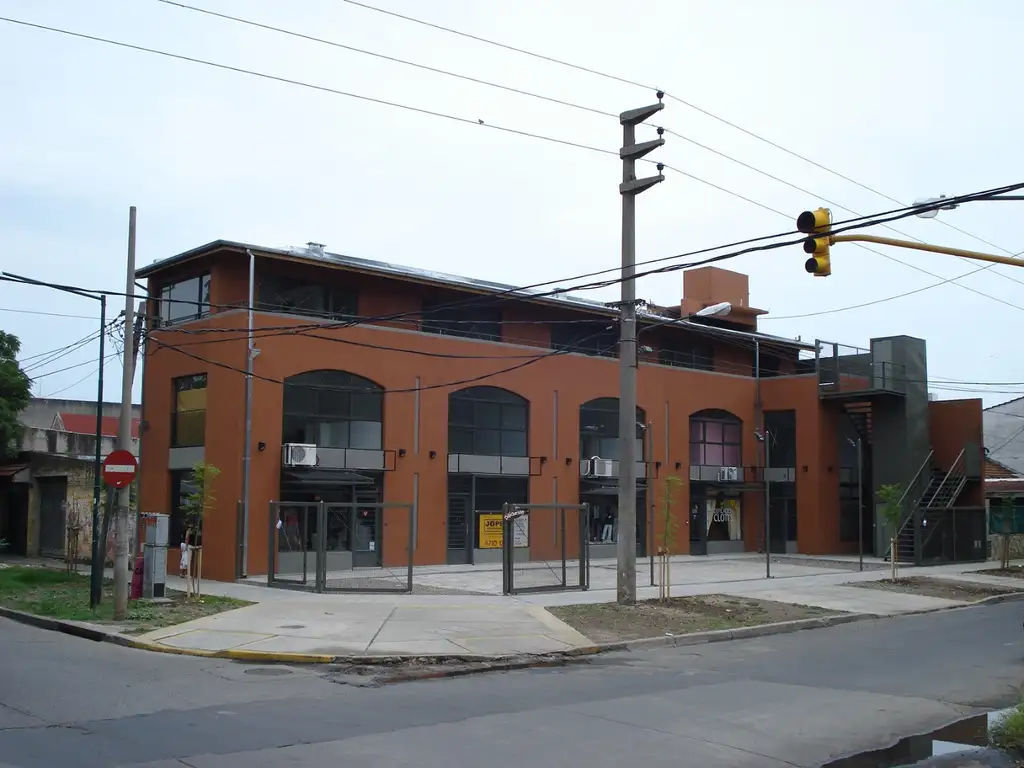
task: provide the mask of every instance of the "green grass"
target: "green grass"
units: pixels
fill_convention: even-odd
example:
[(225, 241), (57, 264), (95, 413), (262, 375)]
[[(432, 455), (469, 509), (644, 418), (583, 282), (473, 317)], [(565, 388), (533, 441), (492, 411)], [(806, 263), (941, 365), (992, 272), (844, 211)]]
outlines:
[(143, 601), (130, 601), (126, 621), (113, 622), (113, 582), (107, 579), (103, 586), (103, 599), (95, 611), (89, 607), (89, 579), (87, 574), (75, 573), (44, 567), (14, 566), (0, 569), (0, 605), (5, 607), (55, 619), (101, 623), (115, 623), (129, 632), (139, 633), (184, 622), (251, 604), (245, 601), (216, 596), (203, 596), (198, 600), (185, 598), (184, 593), (168, 591), (170, 602), (162, 603)]
[(989, 728), (989, 741), (991, 745), (1015, 757), (1024, 756), (1024, 702), (1010, 711)]

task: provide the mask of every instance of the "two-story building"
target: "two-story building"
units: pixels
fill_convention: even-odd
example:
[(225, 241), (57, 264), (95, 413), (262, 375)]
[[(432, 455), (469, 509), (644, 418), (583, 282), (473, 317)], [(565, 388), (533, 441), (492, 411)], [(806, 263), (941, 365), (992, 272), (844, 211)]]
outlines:
[[(267, 573), (271, 501), (413, 504), (413, 519), (375, 509), (360, 515), (357, 530), (326, 532), (332, 546), (366, 562), (400, 563), (411, 540), (417, 564), (472, 563), (496, 558), (483, 539), (481, 519), (507, 502), (592, 504), (594, 556), (613, 555), (617, 523), (618, 365), (617, 312), (598, 302), (328, 253), (319, 244), (281, 250), (219, 240), (140, 269), (152, 296), (144, 361), (141, 510), (172, 514), (172, 547), (183, 533), (181, 506), (197, 461), (217, 467), (216, 504), (204, 524), (205, 569), (213, 579)], [(982, 508), (981, 401), (929, 402), (924, 340), (897, 336), (872, 340), (868, 350), (792, 340), (759, 333), (745, 275), (709, 267), (684, 272), (680, 304), (670, 308), (650, 306), (640, 313), (637, 422), (638, 466), (637, 543), (641, 555), (663, 538), (666, 488), (680, 514), (674, 549), (695, 554), (752, 551), (765, 547), (765, 497), (770, 497), (768, 544), (773, 551), (818, 554), (865, 550), (883, 555), (887, 543), (873, 510), (874, 488), (897, 482), (913, 488), (912, 503), (922, 498), (933, 476), (964, 478), (947, 506)], [(250, 296), (253, 352), (249, 502), (245, 507), (244, 456)], [(725, 317), (695, 317), (697, 311), (724, 301), (732, 307)], [(544, 547), (545, 531), (530, 531), (531, 546)], [(858, 506), (858, 477), (863, 478), (865, 515)]]

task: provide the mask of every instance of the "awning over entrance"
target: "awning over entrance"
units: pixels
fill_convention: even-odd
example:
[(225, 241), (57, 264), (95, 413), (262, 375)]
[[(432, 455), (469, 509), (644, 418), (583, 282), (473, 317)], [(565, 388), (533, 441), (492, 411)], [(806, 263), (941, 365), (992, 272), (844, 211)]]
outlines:
[(312, 490), (342, 486), (365, 485), (373, 485), (375, 481), (373, 477), (346, 470), (325, 468), (312, 468), (304, 470), (292, 470), (284, 471), (282, 475), (282, 485), (293, 490)]
[(7, 478), (12, 477), (22, 471), (29, 467), (29, 463), (18, 463), (14, 464), (4, 465), (0, 466), (0, 478)]

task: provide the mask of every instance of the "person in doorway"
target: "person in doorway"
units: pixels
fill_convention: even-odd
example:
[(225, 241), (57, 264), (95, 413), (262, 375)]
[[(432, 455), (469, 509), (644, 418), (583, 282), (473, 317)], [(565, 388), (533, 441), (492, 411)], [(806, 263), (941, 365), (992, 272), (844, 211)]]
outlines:
[(614, 507), (610, 505), (605, 509), (601, 539), (601, 543), (610, 543), (614, 542), (614, 530), (615, 518)]

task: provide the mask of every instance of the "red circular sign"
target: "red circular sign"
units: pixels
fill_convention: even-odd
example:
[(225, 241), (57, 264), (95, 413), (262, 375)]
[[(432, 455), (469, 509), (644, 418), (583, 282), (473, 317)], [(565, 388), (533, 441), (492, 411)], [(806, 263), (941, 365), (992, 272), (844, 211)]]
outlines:
[(131, 452), (126, 450), (115, 450), (105, 458), (102, 468), (105, 483), (115, 488), (123, 488), (130, 485), (136, 474), (138, 465), (137, 460)]

